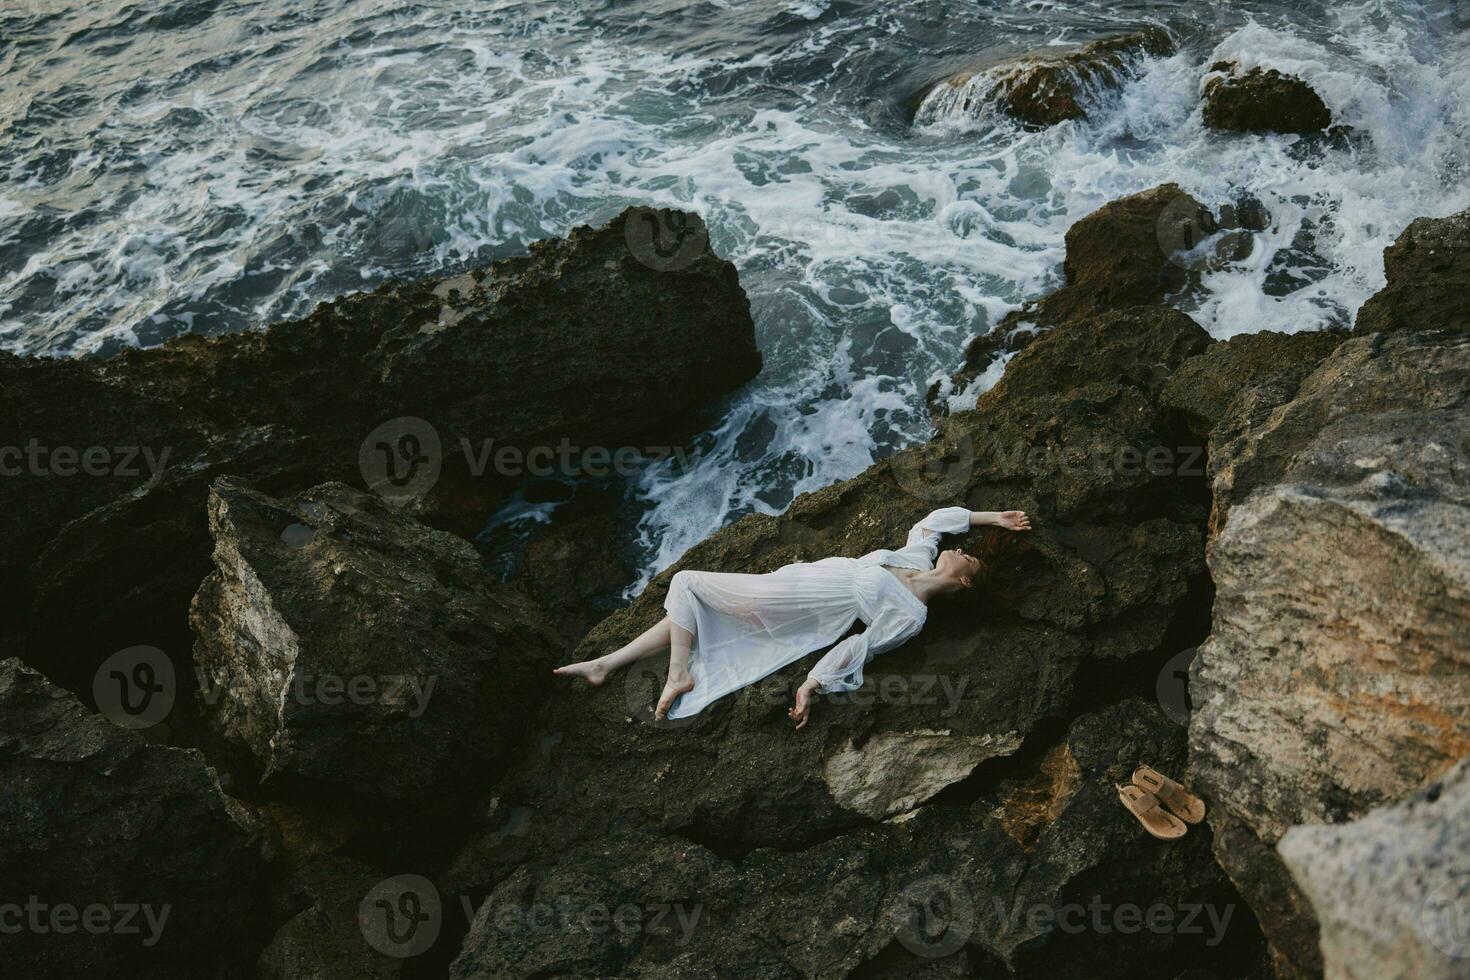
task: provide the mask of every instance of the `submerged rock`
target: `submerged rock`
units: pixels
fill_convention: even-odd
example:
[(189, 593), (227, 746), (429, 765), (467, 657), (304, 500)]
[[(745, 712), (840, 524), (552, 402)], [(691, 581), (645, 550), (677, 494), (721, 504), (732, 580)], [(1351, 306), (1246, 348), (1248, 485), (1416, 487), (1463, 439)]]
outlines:
[(501, 771), (539, 701), (562, 646), (536, 609), (515, 591), (489, 580), (473, 547), (453, 535), (425, 527), (375, 496), (332, 483), (277, 501), (228, 480), (219, 480), (212, 488), (208, 507), (215, 567), (195, 596), (190, 619), (198, 638), (193, 654), (201, 672), (200, 711), (212, 727), (253, 754), (266, 786), (293, 796), (369, 809), (385, 824), (411, 815), (420, 827), (468, 811)]
[(1279, 853), (1308, 897), (1320, 924), (1324, 972), (1329, 980), (1454, 980), (1465, 977), (1470, 939), (1465, 930), (1465, 916), (1470, 907), (1470, 763), (1469, 759), (1401, 802), (1378, 809), (1359, 819), (1342, 825), (1307, 825), (1290, 828), (1278, 846)]
[(1033, 128), (1044, 128), (1071, 120), (1086, 119), (1108, 91), (1119, 87), (1135, 74), (1144, 57), (1172, 55), (1178, 47), (1168, 31), (1156, 27), (1131, 34), (1098, 40), (1066, 53), (1031, 53), (982, 70), (959, 73), (936, 84), (923, 95), (915, 118), (921, 125), (958, 117), (982, 119), (996, 111)]
[(469, 533), (479, 529), (507, 487), (519, 477), (530, 450), (667, 442), (690, 432), (698, 407), (751, 377), (759, 367), (748, 303), (732, 264), (715, 255), (697, 215), (634, 208), (600, 228), (576, 227), (565, 238), (535, 243), (529, 253), (457, 277), (392, 284), (322, 305), (308, 317), (264, 330), (209, 338), (190, 336), (104, 360), (61, 361), (0, 356), (0, 447), (37, 447), (36, 461), (0, 481), (0, 508), (10, 515), (0, 546), (0, 585), (24, 613), (1, 626), (7, 644), (66, 687), (85, 693), (97, 666), (120, 647), (143, 642), (162, 648), (181, 668), (188, 658), (187, 602), (210, 567), (205, 507), (209, 484), (220, 475), (240, 476), (265, 493), (287, 493), (333, 479), (368, 487), (437, 524)]
[(1323, 361), (1287, 403), (1265, 412), (1246, 398), (1235, 403), (1246, 420), (1221, 422), (1214, 451), (1216, 526), (1209, 562), (1216, 589), (1214, 627), (1193, 668), (1190, 766), (1200, 786), (1212, 797), (1217, 856), (1258, 914), (1279, 955), (1299, 972), (1321, 970), (1310, 907), (1295, 890), (1272, 848), (1291, 825), (1348, 821), (1408, 793), (1470, 753), (1470, 493), (1470, 406), (1470, 339), (1463, 335), (1402, 333), (1349, 340)]
[(17, 908), (6, 913), (3, 966), (8, 977), (114, 977), (243, 978), (253, 976), (250, 964), (267, 935), (266, 865), (253, 819), (223, 794), (213, 772), (196, 751), (155, 745), (85, 709), (76, 699), (12, 658), (0, 662), (0, 900)]
[(1470, 306), (1465, 297), (1470, 285), (1470, 209), (1448, 217), (1416, 219), (1383, 254), (1388, 285), (1364, 304), (1356, 317), (1355, 334), (1411, 329), (1416, 331), (1442, 329), (1470, 332)]
[(1256, 67), (1244, 72), (1234, 62), (1215, 64), (1205, 81), (1203, 114), (1205, 125), (1214, 129), (1238, 132), (1260, 132), (1302, 134), (1326, 131), (1333, 123), (1332, 113), (1312, 86), (1300, 78), (1276, 70)]

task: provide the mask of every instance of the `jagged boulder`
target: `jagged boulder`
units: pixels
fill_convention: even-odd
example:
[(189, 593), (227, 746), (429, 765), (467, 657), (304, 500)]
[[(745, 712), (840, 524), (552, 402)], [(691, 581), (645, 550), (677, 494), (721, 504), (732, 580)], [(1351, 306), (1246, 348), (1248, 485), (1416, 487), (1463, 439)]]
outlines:
[(0, 906), (5, 906), (4, 970), (15, 977), (115, 977), (242, 978), (251, 976), (250, 963), (268, 936), (265, 863), (253, 817), (223, 794), (213, 772), (196, 751), (155, 745), (85, 709), (76, 699), (14, 659), (0, 661), (0, 864)]
[(221, 474), (243, 477), (265, 493), (287, 493), (330, 480), (370, 486), (437, 525), (473, 533), (523, 470), (530, 450), (669, 442), (690, 430), (698, 406), (752, 377), (759, 367), (748, 303), (732, 264), (715, 255), (697, 215), (632, 208), (601, 228), (575, 228), (564, 238), (534, 244), (529, 254), (459, 276), (392, 284), (322, 305), (308, 317), (262, 331), (172, 340), (158, 348), (87, 360), (26, 359), (0, 354), (0, 447), (37, 447), (0, 486), (0, 509), (11, 515), (0, 543), (0, 585), (27, 615), (7, 619), (2, 639), (54, 679), (85, 696), (97, 665), (122, 646), (144, 643), (160, 647), (181, 666), (188, 660), (188, 601), (210, 564), (204, 505), (210, 483)]
[[(1254, 922), (1233, 904), (1231, 890), (1210, 857), (1207, 831), (1168, 845), (1150, 838), (1118, 803), (1113, 783), (1125, 779), (1141, 757), (1167, 768), (1184, 764), (1184, 733), (1155, 706), (1130, 700), (1075, 720), (1050, 751), (1067, 778), (1045, 782), (1046, 806), (1035, 808), (1032, 780), (1001, 781), (971, 798), (926, 806), (901, 821), (872, 824), (794, 852), (762, 847), (736, 858), (682, 837), (629, 826), (518, 867), (478, 902), (473, 925), (450, 975), (459, 980), (557, 975), (650, 977), (1013, 976), (1025, 978), (1073, 975), (1082, 962), (1089, 977), (1137, 977), (1139, 961), (1150, 963), (1150, 975), (1172, 976), (1190, 965), (1202, 976), (1247, 976), (1257, 947)], [(1142, 928), (1146, 910), (1170, 920)], [(1016, 836), (1029, 819), (1029, 836)]]
[(426, 527), (373, 495), (331, 483), (285, 499), (272, 499), (224, 478), (212, 486), (208, 505), (215, 568), (200, 587), (190, 610), (200, 679), (199, 711), (214, 729), (252, 754), (267, 788), (285, 796), (368, 807), (387, 825), (411, 815), (422, 828), (467, 812), (500, 772), (536, 705), (563, 647), (540, 613), (526, 598), (486, 577), (475, 549), (454, 535)]
[(1125, 35), (1101, 39), (1068, 51), (1031, 53), (994, 65), (953, 75), (934, 85), (921, 95), (915, 121), (925, 124), (956, 117), (983, 118), (998, 112), (1031, 128), (1046, 128), (1066, 121), (1087, 119), (1109, 91), (1119, 88), (1136, 74), (1145, 56), (1168, 56), (1177, 50), (1176, 42), (1167, 30), (1156, 27)]
[[(1462, 447), (1452, 435), (1460, 423), (1460, 403), (1464, 393), (1463, 342), (1453, 336), (1420, 334), (1410, 341), (1391, 334), (1356, 338), (1337, 347), (1299, 386), (1269, 384), (1244, 392), (1218, 424), (1210, 446), (1216, 529), (1223, 527), (1232, 507), (1259, 488), (1287, 483), (1351, 485), (1377, 475), (1390, 493), (1397, 477), (1409, 488), (1426, 486), (1450, 499), (1459, 499), (1466, 481)], [(1424, 444), (1433, 430), (1441, 433), (1441, 439)]]
[(1286, 968), (1309, 974), (1321, 970), (1310, 906), (1291, 883), (1272, 848), (1292, 824), (1345, 822), (1402, 797), (1470, 752), (1470, 467), (1470, 404), (1470, 339), (1463, 335), (1402, 333), (1349, 339), (1322, 362), (1290, 401), (1266, 412), (1248, 397), (1235, 403), (1245, 420), (1220, 422), (1213, 463), (1217, 531), (1208, 558), (1216, 589), (1213, 632), (1199, 652), (1192, 681), (1191, 766), (1196, 780), (1215, 800), (1216, 855), (1254, 907)]
[(1287, 335), (1269, 331), (1240, 335), (1213, 345), (1203, 353), (1186, 361), (1173, 373), (1161, 394), (1161, 404), (1181, 419), (1196, 436), (1207, 438), (1219, 420), (1229, 415), (1232, 404), (1240, 394), (1267, 387), (1280, 392), (1279, 401), (1288, 400), (1311, 371), (1346, 338), (1346, 332), (1339, 330), (1326, 330)]
[(1320, 926), (1325, 976), (1330, 980), (1454, 980), (1465, 977), (1470, 943), (1465, 927), (1470, 907), (1470, 761), (1463, 762), (1437, 780), (1397, 804), (1377, 809), (1357, 821), (1339, 825), (1302, 825), (1288, 830), (1277, 849), (1310, 901)]
[(1203, 82), (1203, 117), (1206, 126), (1214, 129), (1237, 132), (1304, 134), (1324, 131), (1333, 125), (1332, 113), (1315, 89), (1301, 78), (1275, 70), (1256, 67), (1244, 72), (1233, 61), (1214, 64)]
[(1358, 313), (1354, 332), (1360, 334), (1409, 329), (1419, 331), (1437, 329), (1470, 331), (1470, 308), (1464, 300), (1470, 280), (1470, 209), (1445, 218), (1418, 218), (1383, 252), (1387, 286), (1366, 302)]
[[(951, 378), (935, 385), (928, 393), (929, 407), (936, 416), (973, 407), (972, 385), (997, 365), (998, 358), (1014, 355), (1044, 331), (1063, 324), (1134, 306), (1158, 305), (1190, 284), (1196, 261), (1183, 255), (1221, 230), (1222, 224), (1209, 210), (1175, 184), (1167, 184), (1111, 202), (1074, 224), (1066, 235), (1064, 286), (1012, 313), (968, 344), (962, 367)], [(1260, 214), (1232, 210), (1229, 222), (1260, 228)]]

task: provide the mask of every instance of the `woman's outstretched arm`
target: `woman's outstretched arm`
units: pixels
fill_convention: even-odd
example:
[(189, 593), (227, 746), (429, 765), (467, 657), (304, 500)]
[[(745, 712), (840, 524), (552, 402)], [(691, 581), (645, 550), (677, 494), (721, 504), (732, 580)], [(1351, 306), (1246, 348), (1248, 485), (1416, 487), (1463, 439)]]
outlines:
[(944, 534), (962, 534), (976, 527), (991, 525), (1014, 531), (1030, 531), (1029, 518), (1024, 511), (1012, 511), (994, 512), (972, 511), (964, 507), (947, 507), (932, 512), (911, 529), (908, 536), (906, 546), (925, 545), (931, 550), (931, 562), (937, 553), (938, 544)]
[(1024, 511), (1014, 510), (1013, 511), (993, 512), (974, 511), (970, 512), (970, 527), (995, 526), (1014, 531), (1027, 531), (1031, 529), (1028, 515)]

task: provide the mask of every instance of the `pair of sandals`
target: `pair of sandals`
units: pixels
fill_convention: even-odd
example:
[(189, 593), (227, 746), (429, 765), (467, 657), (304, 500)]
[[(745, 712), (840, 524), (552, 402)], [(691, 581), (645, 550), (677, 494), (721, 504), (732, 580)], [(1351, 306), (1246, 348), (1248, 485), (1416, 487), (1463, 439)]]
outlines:
[(1161, 840), (1173, 840), (1184, 836), (1190, 824), (1199, 824), (1205, 817), (1205, 803), (1186, 789), (1144, 763), (1132, 774), (1131, 785), (1116, 784), (1122, 802), (1150, 834)]

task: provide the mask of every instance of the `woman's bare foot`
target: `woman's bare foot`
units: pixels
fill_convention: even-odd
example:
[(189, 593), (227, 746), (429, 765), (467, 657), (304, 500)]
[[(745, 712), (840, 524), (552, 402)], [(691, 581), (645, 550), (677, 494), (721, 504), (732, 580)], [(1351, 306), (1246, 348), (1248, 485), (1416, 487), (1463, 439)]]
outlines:
[(602, 664), (602, 658), (562, 666), (554, 669), (553, 673), (560, 676), (580, 677), (596, 688), (601, 686), (607, 678), (609, 672)]
[(681, 695), (693, 689), (695, 684), (691, 674), (686, 670), (675, 671), (672, 667), (670, 673), (662, 691), (654, 714), (655, 720), (664, 720), (672, 706), (673, 702)]

